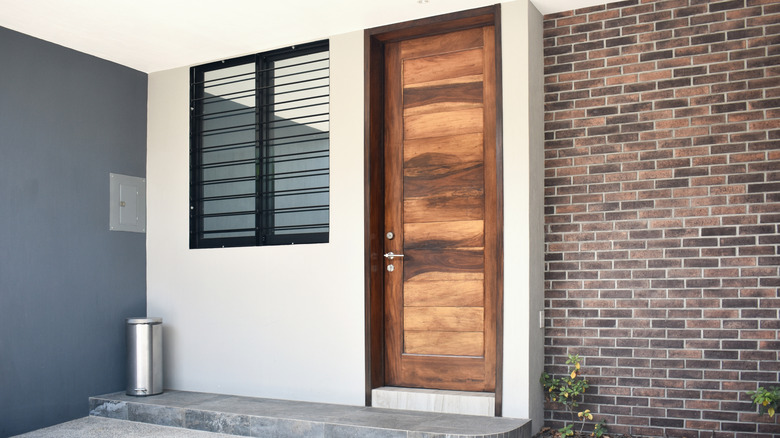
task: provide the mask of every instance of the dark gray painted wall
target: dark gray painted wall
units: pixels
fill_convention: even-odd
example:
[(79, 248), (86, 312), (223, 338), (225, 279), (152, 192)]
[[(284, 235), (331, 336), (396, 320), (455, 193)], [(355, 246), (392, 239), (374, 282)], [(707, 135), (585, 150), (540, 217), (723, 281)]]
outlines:
[(5, 29), (0, 27), (0, 221), (0, 438), (88, 415), (88, 396), (125, 389), (125, 360), (124, 317), (146, 314), (145, 234), (109, 231), (109, 172), (145, 177), (147, 76), (143, 73)]

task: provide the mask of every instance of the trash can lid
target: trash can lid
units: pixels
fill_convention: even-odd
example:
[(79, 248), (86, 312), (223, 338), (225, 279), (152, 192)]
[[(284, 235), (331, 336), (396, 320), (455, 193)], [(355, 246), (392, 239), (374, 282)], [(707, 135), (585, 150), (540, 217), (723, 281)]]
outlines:
[(131, 317), (126, 319), (126, 324), (162, 324), (162, 317)]

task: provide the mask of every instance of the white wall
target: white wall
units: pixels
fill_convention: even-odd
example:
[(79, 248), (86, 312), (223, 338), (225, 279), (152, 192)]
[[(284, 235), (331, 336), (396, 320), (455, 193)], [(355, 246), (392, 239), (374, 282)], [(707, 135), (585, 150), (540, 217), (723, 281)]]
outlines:
[(165, 387), (175, 389), (353, 404), (364, 403), (363, 160), (363, 32), (331, 37), (331, 228), (329, 244), (189, 250), (188, 229), (189, 164), (188, 123), (188, 67), (151, 74), (149, 80), (148, 160), (147, 165), (148, 226), (147, 241), (148, 314), (164, 317)]
[(504, 228), (505, 239), (504, 254), (504, 395), (503, 416), (531, 418), (535, 433), (543, 424), (543, 394), (538, 380), (543, 369), (544, 352), (543, 348), (544, 332), (539, 326), (539, 313), (543, 308), (544, 247), (543, 242), (543, 97), (542, 16), (529, 1), (521, 0), (502, 4), (502, 31), (504, 159)]
[[(166, 388), (362, 405), (364, 400), (363, 144), (363, 35), (362, 31), (331, 37), (331, 232), (329, 244), (202, 250), (188, 250), (188, 67), (149, 75), (148, 163), (147, 172), (148, 203), (147, 266), (149, 315), (164, 317)], [(538, 381), (543, 359), (543, 331), (538, 328), (538, 310), (542, 309), (543, 292), (542, 201), (542, 143), (541, 16), (527, 0), (519, 0), (502, 4), (504, 119), (505, 243), (504, 416), (532, 418), (536, 430), (542, 425), (541, 388)]]

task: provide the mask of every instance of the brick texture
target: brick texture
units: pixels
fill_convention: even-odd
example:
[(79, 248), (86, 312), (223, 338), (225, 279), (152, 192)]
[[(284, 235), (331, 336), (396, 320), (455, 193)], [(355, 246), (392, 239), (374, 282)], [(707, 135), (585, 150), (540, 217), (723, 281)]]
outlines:
[[(549, 15), (544, 20), (545, 80), (546, 356), (546, 372), (565, 374), (567, 353), (584, 356), (583, 373), (592, 383), (583, 406), (608, 421), (610, 432), (646, 436), (715, 437), (780, 437), (780, 420), (757, 416), (745, 392), (780, 381), (780, 24), (780, 0), (632, 0)], [(547, 404), (546, 425), (560, 428), (567, 417)]]

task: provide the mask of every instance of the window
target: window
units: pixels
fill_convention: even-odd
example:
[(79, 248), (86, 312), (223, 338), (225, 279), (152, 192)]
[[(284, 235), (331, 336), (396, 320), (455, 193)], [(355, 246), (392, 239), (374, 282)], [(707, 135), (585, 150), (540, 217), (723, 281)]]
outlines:
[(325, 41), (195, 67), (191, 68), (190, 248), (202, 248), (274, 245), (329, 242), (329, 43)]

